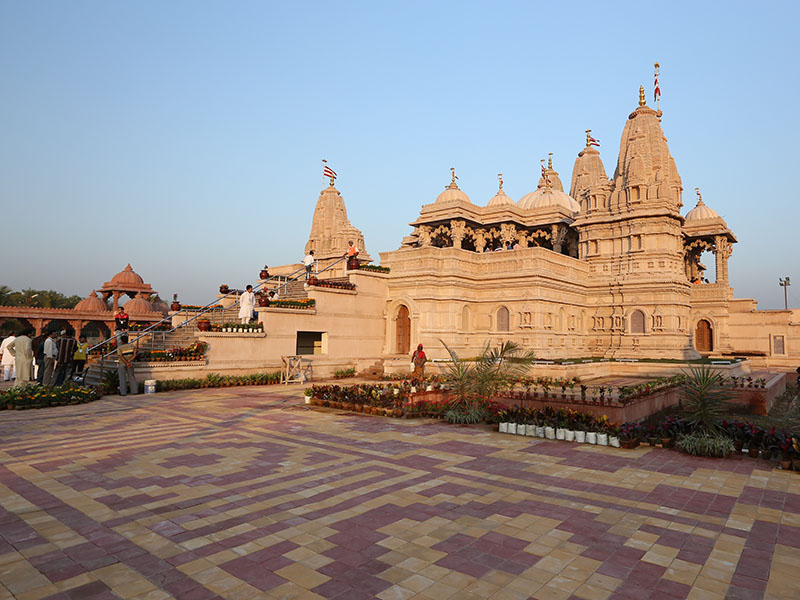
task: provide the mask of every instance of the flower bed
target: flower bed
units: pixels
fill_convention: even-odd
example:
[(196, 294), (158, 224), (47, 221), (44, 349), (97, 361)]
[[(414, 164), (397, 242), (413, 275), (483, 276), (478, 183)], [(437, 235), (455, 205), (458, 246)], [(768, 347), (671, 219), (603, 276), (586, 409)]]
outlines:
[(590, 413), (569, 409), (547, 406), (543, 408), (513, 407), (490, 411), (490, 421), (496, 423), (500, 432), (526, 436), (620, 447), (620, 425), (609, 421), (607, 416), (596, 417)]
[(208, 345), (204, 342), (198, 341), (187, 347), (176, 347), (169, 350), (138, 351), (136, 359), (137, 362), (161, 362), (184, 361), (199, 360), (204, 359)]
[[(205, 378), (192, 378), (161, 380), (156, 380), (156, 392), (174, 391), (181, 390), (256, 385), (267, 385), (280, 383), (281, 377), (280, 371), (269, 373), (258, 373), (246, 375), (221, 375), (213, 373), (207, 374)], [(143, 391), (143, 384), (140, 384), (140, 391)]]
[(320, 406), (386, 416), (399, 417), (404, 415), (404, 400), (408, 397), (398, 386), (363, 384), (349, 386), (327, 385), (315, 385), (305, 391), (311, 399), (311, 403)]
[(0, 394), (0, 410), (7, 409), (20, 409), (42, 408), (52, 406), (61, 406), (69, 404), (79, 404), (97, 400), (100, 396), (97, 390), (91, 387), (68, 385), (52, 387), (44, 387), (33, 384), (23, 386), (13, 387)]
[(315, 299), (308, 299), (286, 300), (279, 299), (271, 301), (268, 308), (282, 308), (305, 309), (310, 309), (315, 307)]
[(308, 284), (315, 287), (336, 289), (349, 290), (356, 290), (356, 285), (350, 282), (339, 281), (335, 281), (320, 279), (309, 279)]
[(390, 267), (385, 267), (378, 265), (370, 265), (361, 265), (358, 270), (365, 271), (381, 273), (390, 273)]

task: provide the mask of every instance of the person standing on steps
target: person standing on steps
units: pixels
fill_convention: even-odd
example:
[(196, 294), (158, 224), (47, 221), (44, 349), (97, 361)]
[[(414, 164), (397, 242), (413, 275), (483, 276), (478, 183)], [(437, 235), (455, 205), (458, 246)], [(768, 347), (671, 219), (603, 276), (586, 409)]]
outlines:
[(314, 254), (314, 250), (309, 250), (308, 254), (305, 257), (302, 261), (305, 267), (305, 278), (307, 282), (311, 276), (313, 267), (315, 262)]
[(255, 306), (255, 295), (253, 292), (253, 286), (248, 284), (245, 291), (240, 298), (240, 309), (238, 314), (241, 324), (248, 324), (253, 318)]
[(123, 307), (118, 307), (116, 312), (114, 316), (116, 328), (116, 331), (129, 331), (129, 316)]

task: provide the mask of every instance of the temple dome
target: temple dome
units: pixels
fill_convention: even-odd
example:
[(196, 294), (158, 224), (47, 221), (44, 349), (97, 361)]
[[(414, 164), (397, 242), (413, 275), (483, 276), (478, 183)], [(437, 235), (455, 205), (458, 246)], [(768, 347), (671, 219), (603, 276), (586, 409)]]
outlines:
[(443, 204), (461, 201), (469, 203), (471, 202), (468, 196), (461, 190), (455, 182), (451, 182), (437, 198), (435, 202), (437, 204)]
[(126, 303), (123, 308), (128, 314), (141, 314), (154, 312), (153, 306), (151, 304), (146, 298), (145, 293), (140, 292), (137, 296)]
[(162, 299), (157, 295), (150, 302), (151, 306), (151, 310), (158, 312), (165, 316), (169, 313), (170, 309), (169, 305)]
[(109, 311), (108, 307), (106, 303), (98, 297), (95, 290), (92, 290), (92, 293), (85, 298), (78, 302), (74, 308), (75, 311), (92, 312)]
[(688, 212), (685, 218), (686, 221), (702, 220), (705, 219), (720, 218), (719, 214), (715, 211), (707, 206), (700, 197), (695, 208), (694, 208)]
[(513, 205), (515, 204), (512, 198), (505, 194), (505, 192), (501, 189), (499, 189), (496, 195), (488, 202), (487, 207), (493, 207), (507, 205)]
[(144, 282), (141, 276), (140, 276), (134, 271), (129, 263), (124, 270), (118, 273), (111, 279), (110, 283), (116, 285), (123, 286), (132, 284), (137, 285), (142, 285)]
[(580, 212), (580, 206), (574, 199), (562, 191), (545, 187), (542, 187), (524, 196), (517, 202), (517, 206), (522, 209), (530, 209), (550, 207), (560, 207), (572, 212)]

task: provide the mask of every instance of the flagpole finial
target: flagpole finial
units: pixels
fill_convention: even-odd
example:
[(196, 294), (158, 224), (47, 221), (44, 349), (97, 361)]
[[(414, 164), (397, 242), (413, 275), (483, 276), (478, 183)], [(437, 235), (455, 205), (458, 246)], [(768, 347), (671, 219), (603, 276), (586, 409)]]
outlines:
[(499, 186), (499, 190), (502, 190), (503, 188), (503, 178), (502, 173), (498, 173)]
[(640, 85), (639, 96), (639, 106), (645, 106), (646, 102), (645, 98), (645, 94), (644, 87)]
[(553, 166), (552, 159), (553, 153), (551, 152), (549, 153), (548, 154), (548, 168), (549, 170), (553, 170)]
[(698, 204), (702, 203), (702, 195), (698, 187), (695, 188), (695, 189), (698, 200)]
[(457, 178), (457, 177), (455, 173), (455, 168), (450, 167), (451, 173), (451, 184), (453, 185), (457, 184), (455, 183)]
[(586, 148), (589, 148), (591, 145), (591, 137), (592, 139), (591, 133), (592, 129), (587, 129), (586, 131), (585, 129), (586, 137)]
[(660, 66), (658, 62), (655, 62), (654, 65), (655, 68), (658, 69), (660, 68)]

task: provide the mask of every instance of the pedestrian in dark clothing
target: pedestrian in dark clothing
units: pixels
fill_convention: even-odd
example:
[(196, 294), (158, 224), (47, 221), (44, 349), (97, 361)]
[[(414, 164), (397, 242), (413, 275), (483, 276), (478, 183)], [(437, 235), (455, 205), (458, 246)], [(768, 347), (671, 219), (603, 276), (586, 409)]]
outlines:
[(67, 377), (71, 372), (72, 368), (73, 356), (77, 347), (77, 343), (74, 337), (68, 335), (66, 330), (61, 330), (57, 344), (58, 354), (55, 369), (55, 386), (62, 385)]

